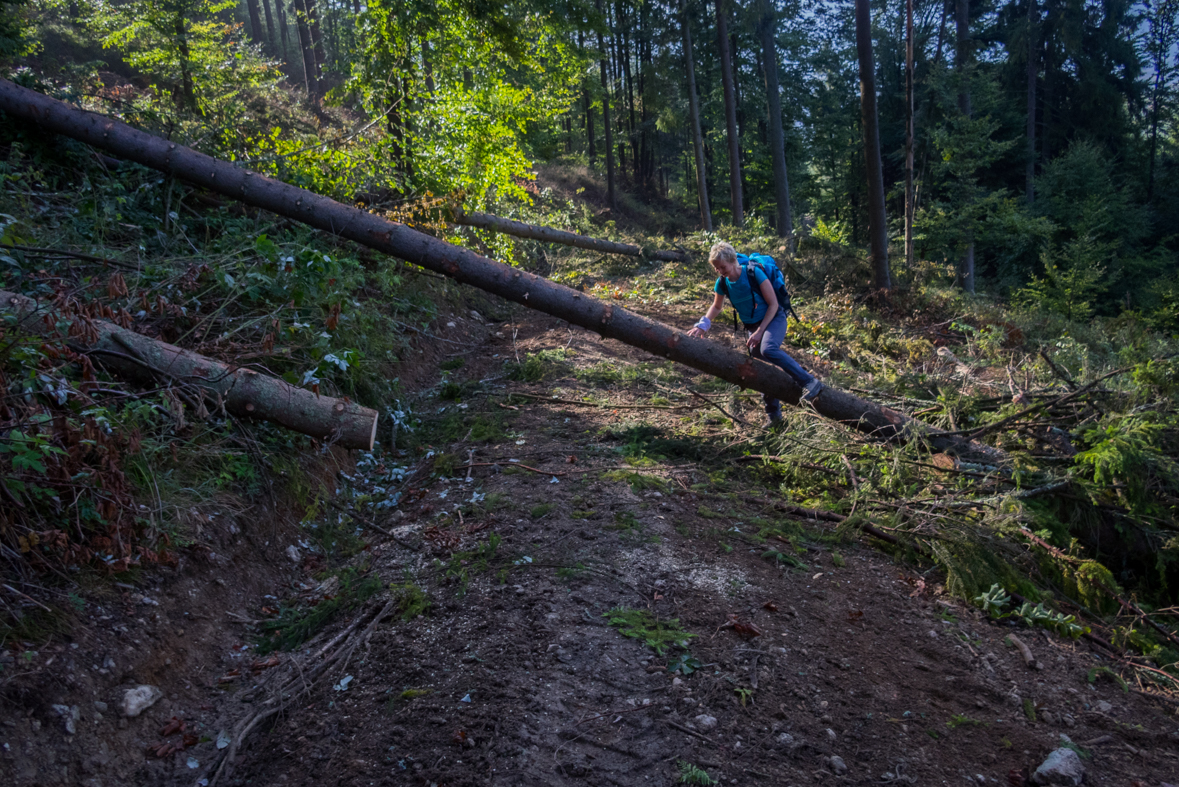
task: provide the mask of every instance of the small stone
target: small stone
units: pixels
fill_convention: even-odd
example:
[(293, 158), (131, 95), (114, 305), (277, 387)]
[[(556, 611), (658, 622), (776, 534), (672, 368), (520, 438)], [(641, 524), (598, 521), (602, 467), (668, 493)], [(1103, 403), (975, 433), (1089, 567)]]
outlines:
[(1060, 748), (1051, 752), (1042, 764), (1036, 769), (1031, 778), (1032, 782), (1038, 785), (1063, 785), (1069, 787), (1075, 787), (1081, 784), (1084, 776), (1084, 768), (1080, 758), (1076, 752), (1068, 748)]
[(713, 716), (705, 714), (701, 714), (694, 717), (694, 722), (701, 728), (705, 730), (710, 730), (715, 729), (718, 725), (718, 720)]
[(145, 684), (126, 691), (122, 703), (123, 716), (131, 718), (135, 717), (154, 704), (164, 695), (158, 687)]
[(679, 677), (675, 677), (672, 681), (672, 687), (678, 687), (683, 685), (683, 681)]
[(76, 733), (76, 726), (77, 722), (80, 718), (80, 709), (76, 706), (58, 705), (56, 704), (51, 707), (63, 720), (64, 728), (67, 734), (72, 735)]
[(1056, 722), (1055, 716), (1049, 711), (1045, 710), (1040, 712), (1041, 719), (1047, 724), (1054, 725)]
[(826, 732), (828, 738), (832, 741), (836, 741), (837, 735), (833, 729), (827, 727)]
[(1105, 714), (1112, 712), (1113, 706), (1110, 702), (1103, 700), (1099, 700), (1094, 704), (1094, 708), (1097, 712)]
[(935, 639), (939, 637), (938, 633), (934, 630), (931, 630), (928, 632), (928, 636)]
[(783, 732), (777, 736), (776, 741), (779, 746), (783, 748), (793, 748), (795, 745), (795, 737), (787, 733)]
[(298, 547), (292, 544), (285, 551), (286, 556), (294, 563), (299, 563), (301, 560), (301, 553)]
[(848, 767), (840, 756), (832, 756), (829, 761), (829, 764), (833, 772), (837, 775), (843, 775), (847, 773)]
[(456, 327), (456, 323), (452, 321), (450, 321), (446, 324), (448, 328), (454, 328)]
[(108, 709), (107, 703), (100, 701), (94, 701), (93, 705), (96, 711), (105, 713)]

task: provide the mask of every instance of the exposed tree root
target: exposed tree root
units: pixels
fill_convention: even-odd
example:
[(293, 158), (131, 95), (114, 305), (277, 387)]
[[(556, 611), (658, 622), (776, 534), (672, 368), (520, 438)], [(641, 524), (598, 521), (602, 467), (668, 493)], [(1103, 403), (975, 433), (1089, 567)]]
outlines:
[[(208, 782), (208, 787), (214, 787), (223, 776), (228, 777), (232, 772), (234, 756), (250, 733), (261, 723), (285, 710), (295, 698), (309, 693), (320, 684), (323, 678), (335, 664), (346, 666), (356, 648), (367, 641), (377, 626), (396, 606), (397, 602), (392, 599), (381, 608), (359, 635), (353, 636), (366, 616), (360, 616), (343, 632), (334, 638), (309, 660), (316, 661), (335, 645), (342, 643), (332, 655), (306, 672), (300, 672), (278, 687), (264, 704), (274, 704), (270, 708), (257, 712), (240, 724), (230, 744), (221, 758)], [(299, 683), (304, 684), (295, 690)]]

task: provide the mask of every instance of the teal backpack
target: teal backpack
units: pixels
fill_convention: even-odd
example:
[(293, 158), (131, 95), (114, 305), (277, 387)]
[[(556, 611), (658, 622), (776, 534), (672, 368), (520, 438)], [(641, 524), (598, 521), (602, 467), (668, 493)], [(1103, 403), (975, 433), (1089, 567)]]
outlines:
[[(786, 287), (784, 275), (771, 256), (760, 254), (747, 255), (737, 254), (738, 264), (745, 268), (755, 302), (765, 300), (757, 288), (752, 285), (755, 280), (752, 269), (755, 265), (761, 270), (771, 284), (779, 303), (779, 307), (787, 317), (793, 316), (796, 321), (801, 321), (791, 304), (791, 297)], [(729, 280), (722, 275), (718, 280), (723, 294), (729, 298)], [(734, 308), (734, 330), (738, 330), (738, 317)]]

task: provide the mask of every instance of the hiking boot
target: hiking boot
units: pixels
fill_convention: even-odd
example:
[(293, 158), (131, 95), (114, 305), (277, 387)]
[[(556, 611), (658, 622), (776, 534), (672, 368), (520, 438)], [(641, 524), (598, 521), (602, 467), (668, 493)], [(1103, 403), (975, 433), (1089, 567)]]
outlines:
[(823, 389), (823, 385), (818, 378), (812, 378), (812, 381), (805, 386), (803, 390), (804, 391), (803, 400), (806, 401), (813, 401)]
[(773, 429), (781, 427), (783, 423), (783, 418), (780, 410), (767, 413), (768, 420), (767, 427), (769, 429)]

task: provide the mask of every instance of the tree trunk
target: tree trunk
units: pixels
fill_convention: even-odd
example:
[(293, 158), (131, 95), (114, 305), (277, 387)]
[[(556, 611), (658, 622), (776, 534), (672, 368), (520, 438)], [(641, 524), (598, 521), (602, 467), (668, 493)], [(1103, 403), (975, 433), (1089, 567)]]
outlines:
[(738, 135), (735, 92), (732, 69), (732, 58), (727, 27), (724, 0), (714, 0), (716, 14), (719, 54), (724, 96), (728, 142), (732, 219), (734, 226), (743, 226), (742, 182), (740, 156), (740, 140)]
[[(615, 168), (612, 132), (610, 117), (610, 90), (607, 59), (609, 54), (605, 47), (602, 33), (598, 32), (598, 46), (602, 56), (599, 62), (602, 93), (603, 115), (607, 169), (607, 201), (611, 212), (617, 212), (617, 203), (615, 187)], [(600, 0), (597, 7), (600, 13), (601, 4)]]
[(433, 94), (435, 91), (430, 48), (427, 37), (423, 34), (420, 41), (421, 55), (423, 63), (424, 79), (426, 89), (429, 94)]
[[(594, 135), (594, 124), (592, 110), (592, 104), (590, 96), (589, 83), (583, 74), (581, 79), (582, 93), (584, 108), (584, 117), (583, 122), (586, 132), (588, 162), (592, 166), (596, 155)], [(584, 55), (584, 34), (578, 30), (578, 53)]]
[(1025, 175), (1025, 200), (1030, 207), (1034, 202), (1035, 153), (1036, 151), (1036, 98), (1038, 67), (1036, 54), (1038, 38), (1036, 26), (1038, 19), (1038, 11), (1035, 0), (1027, 0), (1027, 63), (1026, 67), (1027, 99), (1026, 150)]
[(251, 34), (256, 43), (263, 44), (265, 43), (258, 0), (247, 0), (247, 5), (248, 13), (251, 25)]
[[(970, 43), (970, 0), (956, 0), (956, 67), (959, 79), (959, 109), (965, 117), (969, 118), (972, 114), (971, 95), (969, 87), (971, 47)], [(973, 231), (968, 229), (965, 239), (965, 250), (959, 264), (958, 277), (959, 286), (968, 293), (975, 293), (974, 270), (975, 257), (974, 252)]]
[(147, 383), (158, 382), (194, 390), (197, 395), (214, 400), (210, 411), (222, 403), (226, 412), (236, 417), (266, 420), (321, 440), (331, 440), (344, 447), (372, 451), (378, 418), (375, 411), (344, 400), (323, 396), (249, 369), (232, 366), (129, 330), (103, 319), (71, 318), (37, 301), (15, 293), (0, 291), (0, 313), (6, 319), (15, 318), (20, 329), (49, 338), (68, 339), (69, 343), (120, 376)]
[(906, 0), (906, 133), (905, 156), (905, 203), (904, 246), (906, 270), (912, 272), (914, 264), (914, 242), (913, 233), (915, 213), (914, 164), (914, 147), (915, 143), (914, 50), (913, 0)]
[[(798, 402), (802, 390), (783, 370), (704, 338), (690, 338), (681, 330), (634, 314), (609, 301), (599, 299), (492, 260), (387, 219), (261, 175), (132, 128), (112, 118), (87, 112), (0, 78), (0, 109), (14, 118), (36, 124), (46, 131), (65, 135), (112, 154), (147, 166), (261, 209), (293, 219), (545, 313), (736, 384), (791, 402)], [(988, 457), (991, 462), (1005, 458), (1003, 452), (941, 432), (904, 415), (829, 386), (811, 404), (822, 415), (882, 439), (921, 439), (936, 450)]]
[(484, 213), (475, 212), (455, 211), (454, 222), (458, 224), (492, 230), (519, 237), (552, 243), (556, 243), (613, 254), (620, 254), (632, 256), (644, 256), (650, 259), (668, 261), (685, 261), (689, 258), (686, 253), (678, 251), (645, 249), (640, 246), (593, 238), (544, 226), (524, 223)]
[(293, 75), (296, 70), (290, 56), (289, 49), (289, 23), (283, 3), (283, 0), (274, 0), (283, 58), (286, 62), (288, 71)]
[(182, 105), (191, 110), (196, 110), (195, 90), (191, 72), (190, 51), (184, 17), (178, 14), (175, 19), (174, 26), (180, 62), (181, 78), (181, 89)]
[(870, 251), (874, 290), (887, 291), (891, 289), (891, 281), (888, 256), (888, 244), (881, 154), (879, 138), (876, 90), (869, 0), (855, 0), (855, 26), (861, 88), (861, 122), (864, 140), (864, 150), (867, 181)]
[(705, 155), (694, 69), (692, 46), (686, 0), (680, 0), (681, 24), (688, 86), (690, 119), (696, 166), (697, 191), (703, 229), (708, 232), (713, 232), (713, 224), (708, 194)]
[(625, 84), (625, 91), (628, 116), (628, 134), (631, 151), (632, 173), (633, 181), (636, 185), (641, 182), (640, 164), (638, 146), (634, 91), (630, 60), (631, 52), (630, 39), (621, 9), (621, 0), (616, 0), (616, 17), (618, 21), (620, 37), (619, 46)]
[(308, 29), (309, 29), (316, 80), (322, 79), (322, 67), (325, 57), (325, 52), (322, 39), (316, 0), (303, 0), (306, 8)]
[(792, 215), (788, 177), (785, 156), (775, 36), (776, 22), (769, 0), (762, 0), (761, 34), (763, 51), (769, 126), (769, 146), (771, 150), (775, 197), (777, 206), (777, 231), (780, 238), (792, 238), (789, 245), (793, 246)]
[(275, 25), (270, 3), (270, 0), (261, 0), (266, 21), (267, 33), (267, 49), (272, 52), (276, 49), (278, 45)]
[(292, 8), (294, 12), (297, 32), (299, 37), (305, 81), (305, 86), (309, 99), (313, 98), (318, 95), (318, 86), (317, 71), (314, 58), (313, 46), (307, 22), (307, 18), (303, 0), (292, 0)]

